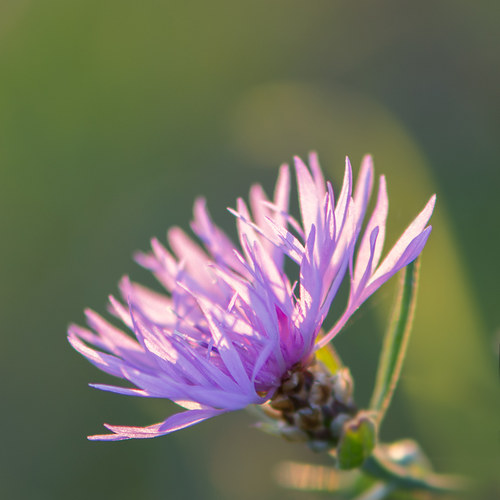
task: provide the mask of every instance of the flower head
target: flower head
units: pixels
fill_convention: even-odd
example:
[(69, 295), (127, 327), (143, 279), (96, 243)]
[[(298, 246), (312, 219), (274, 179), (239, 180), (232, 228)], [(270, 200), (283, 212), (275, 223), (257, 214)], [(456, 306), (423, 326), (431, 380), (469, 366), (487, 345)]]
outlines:
[[(236, 246), (210, 218), (203, 199), (195, 201), (192, 228), (201, 245), (177, 227), (168, 231), (169, 250), (154, 238), (151, 253), (138, 253), (137, 262), (152, 272), (168, 293), (160, 294), (124, 278), (119, 285), (123, 301), (110, 297), (110, 312), (133, 332), (135, 339), (90, 310), (86, 311), (89, 330), (72, 324), (69, 329), (69, 340), (75, 349), (103, 371), (130, 382), (134, 388), (92, 384), (96, 388), (121, 394), (170, 399), (186, 410), (150, 427), (106, 426), (113, 434), (93, 436), (89, 439), (117, 440), (160, 436), (223, 413), (266, 402), (279, 392), (284, 377), (297, 367), (307, 368), (314, 357), (314, 352), (334, 338), (357, 308), (390, 277), (417, 257), (425, 245), (431, 229), (427, 224), (434, 208), (435, 195), (404, 232), (390, 251), (381, 260), (388, 206), (385, 178), (380, 176), (376, 205), (362, 233), (362, 225), (373, 185), (372, 158), (365, 156), (354, 188), (351, 166), (347, 158), (343, 186), (336, 200), (330, 183), (325, 181), (316, 157), (313, 153), (309, 159), (309, 167), (296, 157), (295, 164), (301, 218), (297, 221), (289, 212), (290, 174), (288, 166), (281, 166), (272, 201), (268, 199), (260, 185), (252, 186), (250, 193), (250, 210), (242, 199), (238, 199), (236, 210), (230, 210), (236, 217), (240, 247)], [(321, 327), (346, 273), (351, 281), (347, 305), (337, 321), (324, 335), (320, 335)], [(287, 258), (295, 263), (299, 271), (298, 283), (292, 283), (283, 270)]]

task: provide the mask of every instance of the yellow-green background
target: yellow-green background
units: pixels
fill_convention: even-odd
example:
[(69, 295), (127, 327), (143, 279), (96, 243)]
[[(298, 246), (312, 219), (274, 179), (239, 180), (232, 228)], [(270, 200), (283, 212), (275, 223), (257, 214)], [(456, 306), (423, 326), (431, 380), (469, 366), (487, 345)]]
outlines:
[[(104, 314), (107, 296), (124, 273), (150, 284), (149, 276), (130, 260), (134, 249), (147, 249), (150, 236), (161, 236), (174, 223), (187, 228), (194, 196), (205, 194), (214, 217), (231, 233), (234, 221), (226, 209), (256, 181), (270, 190), (280, 163), (315, 149), (336, 187), (340, 183), (345, 153), (357, 168), (364, 152), (374, 153), (377, 172), (387, 174), (391, 204), (389, 243), (434, 192), (439, 193), (433, 232), (423, 256), (423, 273), (414, 332), (400, 387), (381, 433), (385, 440), (414, 436), (421, 442), (438, 470), (470, 475), (477, 482), (470, 499), (499, 499), (500, 440), (499, 321), (499, 254), (500, 14), (497, 2), (456, 0), (412, 1), (257, 0), (253, 1), (1, 0), (0, 5), (0, 390), (0, 497), (7, 499), (232, 499), (317, 498), (311, 493), (281, 490), (273, 483), (273, 467), (282, 460), (327, 462), (306, 449), (267, 436), (250, 427), (252, 420), (246, 413), (230, 414), (161, 439), (118, 443), (90, 443), (84, 436), (102, 431), (101, 422), (144, 426), (161, 420), (174, 408), (164, 401), (138, 400), (91, 390), (86, 383), (111, 380), (70, 349), (64, 337), (68, 322), (83, 322), (83, 308), (89, 306)], [(367, 403), (382, 332), (393, 290), (388, 284), (367, 304), (337, 340), (337, 348), (356, 376), (358, 401)]]

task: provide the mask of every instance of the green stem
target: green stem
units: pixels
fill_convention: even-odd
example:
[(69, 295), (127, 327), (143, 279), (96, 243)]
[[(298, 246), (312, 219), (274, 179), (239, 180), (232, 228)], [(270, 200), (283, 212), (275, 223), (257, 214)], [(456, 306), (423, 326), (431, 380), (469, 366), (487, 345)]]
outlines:
[(400, 375), (409, 340), (416, 303), (419, 265), (418, 259), (407, 266), (401, 280), (399, 292), (395, 304), (390, 325), (385, 335), (376, 378), (376, 382), (370, 405), (371, 409), (377, 413), (377, 419), (380, 424), (390, 403)]

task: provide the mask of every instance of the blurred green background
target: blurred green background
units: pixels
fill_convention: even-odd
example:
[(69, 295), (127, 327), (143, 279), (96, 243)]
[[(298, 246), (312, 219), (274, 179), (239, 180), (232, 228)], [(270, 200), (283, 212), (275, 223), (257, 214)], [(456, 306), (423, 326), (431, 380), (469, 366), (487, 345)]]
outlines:
[[(107, 297), (124, 273), (149, 284), (149, 276), (131, 261), (132, 252), (148, 247), (151, 235), (162, 237), (173, 223), (187, 228), (195, 195), (206, 195), (213, 217), (233, 235), (233, 217), (225, 210), (256, 181), (270, 191), (280, 163), (314, 149), (337, 187), (340, 182), (346, 153), (357, 168), (364, 153), (374, 154), (377, 173), (387, 173), (390, 199), (389, 243), (435, 191), (439, 194), (433, 233), (423, 256), (423, 270), (416, 323), (401, 383), (381, 433), (384, 440), (417, 437), (439, 471), (466, 474), (476, 479), (470, 498), (499, 499), (500, 419), (498, 366), (499, 326), (498, 291), (500, 111), (500, 13), (497, 2), (454, 0), (411, 2), (397, 0), (346, 2), (321, 0), (176, 2), (111, 0), (1, 0), (0, 5), (0, 227), (1, 388), (0, 498), (9, 499), (314, 499), (317, 494), (278, 489), (272, 470), (282, 459), (328, 463), (305, 448), (268, 437), (251, 428), (252, 418), (243, 412), (227, 415), (161, 439), (118, 443), (90, 443), (84, 436), (102, 431), (102, 422), (143, 426), (162, 420), (174, 407), (162, 401), (138, 400), (91, 390), (86, 383), (110, 380), (70, 348), (64, 336), (69, 322), (83, 322), (83, 308), (89, 306), (104, 314)], [(367, 403), (393, 288), (389, 283), (367, 303), (335, 343), (356, 377), (358, 402)]]

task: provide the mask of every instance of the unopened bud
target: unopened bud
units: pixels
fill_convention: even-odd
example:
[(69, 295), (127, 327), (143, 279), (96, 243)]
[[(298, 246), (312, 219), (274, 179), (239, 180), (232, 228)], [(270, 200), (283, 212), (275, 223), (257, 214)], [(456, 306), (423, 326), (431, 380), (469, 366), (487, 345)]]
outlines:
[(358, 467), (371, 455), (376, 443), (376, 425), (374, 419), (366, 412), (360, 412), (355, 417), (344, 423), (341, 436), (338, 444), (336, 453), (338, 464), (341, 469), (350, 469)]

